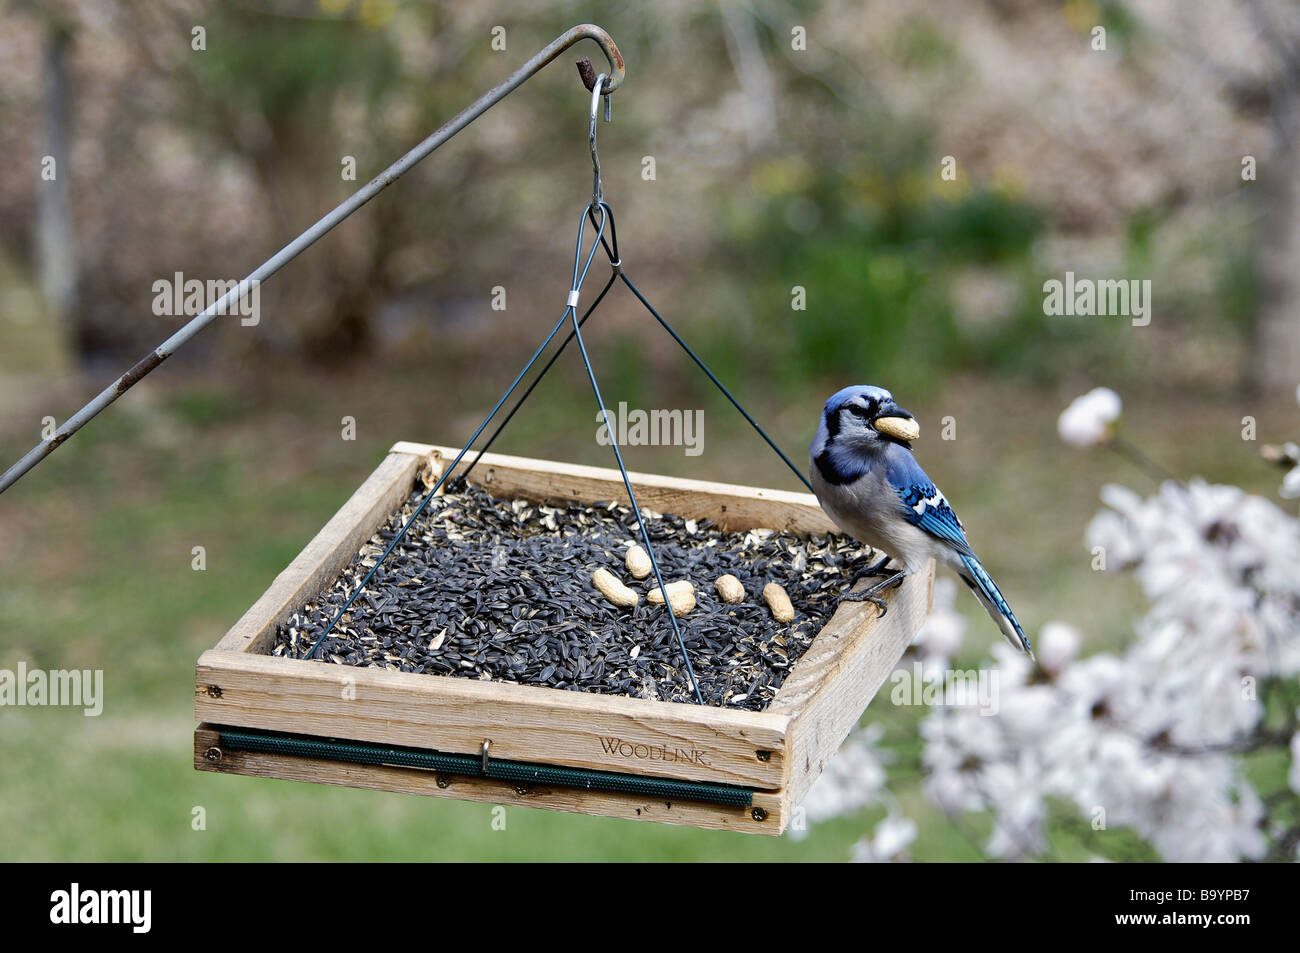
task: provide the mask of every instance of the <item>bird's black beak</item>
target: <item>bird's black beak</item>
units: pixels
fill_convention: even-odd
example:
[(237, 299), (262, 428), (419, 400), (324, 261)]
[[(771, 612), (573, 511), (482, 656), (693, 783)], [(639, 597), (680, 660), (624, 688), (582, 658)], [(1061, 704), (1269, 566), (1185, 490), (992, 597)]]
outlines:
[(881, 404), (873, 421), (882, 418), (896, 417), (911, 420), (915, 419), (911, 413), (900, 407), (896, 403), (891, 400)]

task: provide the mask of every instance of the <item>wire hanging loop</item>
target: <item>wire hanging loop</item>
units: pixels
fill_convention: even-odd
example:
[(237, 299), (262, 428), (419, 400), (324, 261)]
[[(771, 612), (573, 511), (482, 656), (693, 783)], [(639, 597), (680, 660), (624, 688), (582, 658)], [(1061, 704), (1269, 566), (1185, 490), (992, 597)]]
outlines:
[(589, 144), (593, 168), (593, 191), (590, 209), (594, 210), (600, 207), (603, 201), (603, 191), (596, 140), (597, 131), (598, 109), (601, 97), (604, 96), (604, 118), (606, 122), (611, 121), (609, 93), (604, 87), (608, 76), (602, 72), (596, 78), (592, 86), (589, 129)]
[(570, 292), (566, 304), (566, 318), (570, 310), (576, 314), (582, 285), (598, 251), (602, 245), (608, 221), (606, 206), (603, 201), (596, 207), (600, 213), (599, 223), (594, 222), (595, 234), (584, 261), (583, 250), (583, 237), (590, 208), (584, 211), (579, 224)]

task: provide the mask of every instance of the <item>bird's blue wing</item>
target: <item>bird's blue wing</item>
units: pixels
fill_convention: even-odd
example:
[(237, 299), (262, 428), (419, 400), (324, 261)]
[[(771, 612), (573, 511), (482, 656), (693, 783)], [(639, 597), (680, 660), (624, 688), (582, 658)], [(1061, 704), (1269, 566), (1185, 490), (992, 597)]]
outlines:
[(933, 536), (949, 543), (960, 555), (974, 557), (974, 553), (965, 535), (962, 524), (946, 499), (910, 453), (904, 447), (891, 447), (886, 474), (889, 484), (898, 494), (901, 514), (908, 522)]
[(889, 454), (886, 473), (889, 484), (897, 493), (903, 518), (930, 535), (949, 544), (958, 556), (964, 569), (954, 566), (963, 580), (976, 594), (999, 626), (1010, 643), (1032, 656), (1030, 641), (993, 579), (985, 569), (966, 538), (962, 524), (948, 502), (909, 452), (903, 447), (893, 446)]

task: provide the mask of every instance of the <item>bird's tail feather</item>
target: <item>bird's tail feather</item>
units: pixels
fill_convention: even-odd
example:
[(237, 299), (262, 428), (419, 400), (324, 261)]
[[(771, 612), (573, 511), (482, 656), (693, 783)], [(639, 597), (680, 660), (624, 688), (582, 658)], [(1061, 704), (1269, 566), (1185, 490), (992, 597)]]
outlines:
[(1031, 645), (1020, 624), (994, 581), (976, 557), (963, 555), (959, 558), (969, 572), (959, 574), (984, 606), (1012, 646), (1034, 658)]

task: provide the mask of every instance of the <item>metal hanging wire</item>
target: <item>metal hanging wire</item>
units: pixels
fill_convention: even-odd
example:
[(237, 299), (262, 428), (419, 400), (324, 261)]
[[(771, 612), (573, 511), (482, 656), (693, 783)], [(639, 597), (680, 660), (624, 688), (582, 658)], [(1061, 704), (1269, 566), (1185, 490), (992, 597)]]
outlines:
[(626, 286), (649, 312), (748, 422), (758, 434), (807, 488), (810, 493), (815, 493), (807, 475), (797, 467), (722, 383), (700, 357), (691, 349), (677, 332), (658, 312), (631, 281), (623, 270), (619, 267), (618, 276)]

